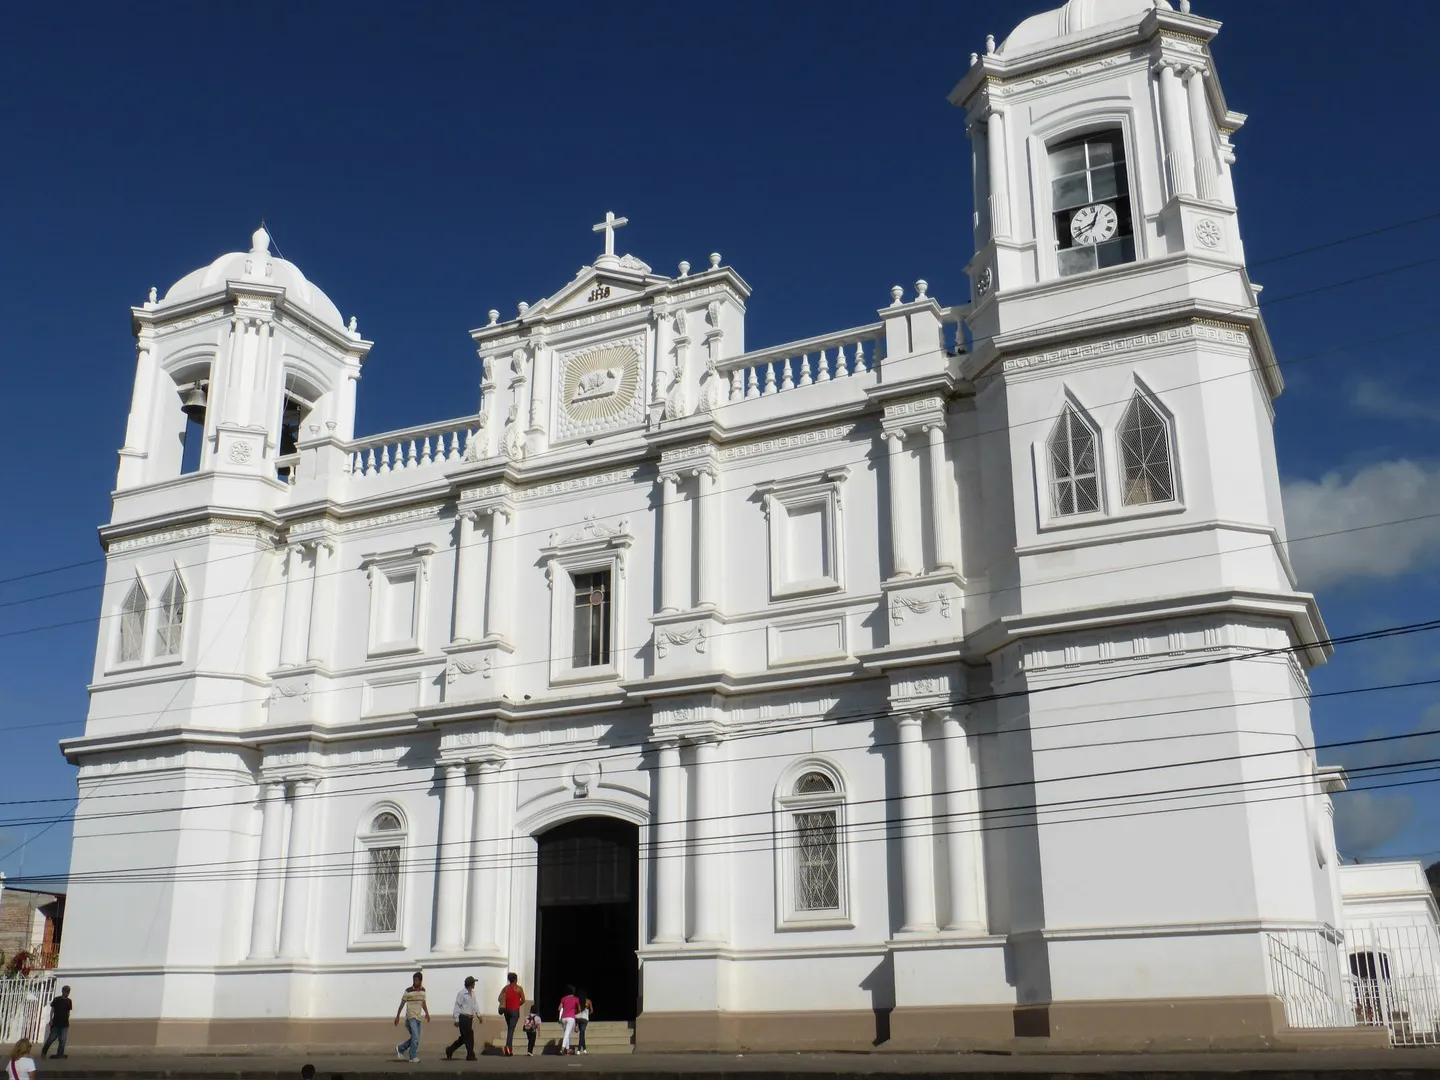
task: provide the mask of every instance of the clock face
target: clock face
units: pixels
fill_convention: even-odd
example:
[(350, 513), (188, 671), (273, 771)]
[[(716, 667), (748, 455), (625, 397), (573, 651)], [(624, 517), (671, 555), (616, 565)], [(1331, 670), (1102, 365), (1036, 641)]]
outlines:
[(1079, 209), (1071, 219), (1070, 229), (1073, 240), (1078, 245), (1093, 245), (1102, 243), (1114, 237), (1118, 229), (1118, 217), (1113, 207), (1106, 204), (1092, 204)]

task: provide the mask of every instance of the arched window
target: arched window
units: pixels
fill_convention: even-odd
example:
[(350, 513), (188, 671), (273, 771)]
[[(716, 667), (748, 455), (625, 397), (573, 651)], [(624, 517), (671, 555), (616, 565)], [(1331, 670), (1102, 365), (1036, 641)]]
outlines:
[(1095, 433), (1071, 405), (1067, 403), (1047, 442), (1051, 476), (1051, 508), (1055, 517), (1097, 512), (1100, 507)]
[(122, 604), (120, 614), (118, 658), (120, 663), (138, 663), (144, 659), (145, 624), (148, 605), (148, 595), (138, 575)]
[(399, 942), (403, 923), (403, 854), (406, 838), (405, 822), (397, 809), (371, 809), (362, 821), (357, 838), (356, 901), (352, 917), (352, 939), (357, 944), (373, 943), (380, 944)]
[(1122, 417), (1118, 433), (1122, 478), (1123, 503), (1127, 506), (1169, 501), (1175, 498), (1169, 427), (1164, 417), (1141, 393), (1136, 392)]
[(1122, 133), (1115, 129), (1088, 134), (1053, 145), (1048, 154), (1054, 228), (1059, 274), (1065, 276), (1130, 262), (1136, 258)]
[(1389, 958), (1383, 951), (1353, 951), (1349, 955), (1349, 964), (1354, 988), (1356, 1023), (1360, 1025), (1384, 1026), (1388, 1024), (1391, 1011), (1390, 990), (1391, 974)]
[(178, 570), (173, 572), (161, 596), (157, 616), (155, 643), (155, 657), (179, 656), (182, 648), (184, 611), (186, 592)]
[(790, 928), (850, 926), (844, 835), (844, 797), (838, 774), (826, 767), (807, 767), (783, 788), (777, 797), (777, 923)]

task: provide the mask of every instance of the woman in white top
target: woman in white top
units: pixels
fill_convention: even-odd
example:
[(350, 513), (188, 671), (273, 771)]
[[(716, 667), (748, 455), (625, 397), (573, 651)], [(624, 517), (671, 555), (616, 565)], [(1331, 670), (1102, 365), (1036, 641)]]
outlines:
[(29, 1039), (19, 1039), (12, 1049), (7, 1067), (7, 1076), (4, 1080), (30, 1080), (36, 1074), (36, 1064), (30, 1056), (33, 1046)]

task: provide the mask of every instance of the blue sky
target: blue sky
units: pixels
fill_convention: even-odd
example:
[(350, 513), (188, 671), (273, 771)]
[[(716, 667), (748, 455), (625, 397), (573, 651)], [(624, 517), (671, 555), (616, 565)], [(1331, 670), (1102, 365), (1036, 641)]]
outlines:
[[(476, 407), (478, 364), (465, 331), (552, 291), (598, 252), (589, 227), (607, 208), (630, 217), (619, 246), (665, 271), (718, 250), (754, 286), (746, 337), (753, 348), (872, 319), (890, 285), (924, 276), (943, 303), (963, 300), (962, 268), (970, 252), (968, 150), (961, 115), (944, 101), (989, 31), (999, 36), (1046, 4), (1000, 0), (985, 5), (481, 5), (279, 4), (263, 13), (212, 4), (24, 5), (9, 12), (0, 45), (0, 97), (7, 102), (6, 158), (0, 168), (4, 393), (0, 405), (11, 477), (8, 527), (0, 533), (0, 578), (81, 562), (74, 570), (0, 585), (0, 728), (6, 757), (5, 800), (68, 799), (75, 782), (56, 740), (82, 732), (102, 568), (95, 527), (106, 519), (135, 355), (128, 330), (128, 307), (227, 250), (243, 248), (259, 218), (268, 220), (279, 252), (294, 261), (376, 342), (360, 391), (360, 432), (386, 429), (467, 413)], [(1251, 116), (1237, 140), (1241, 227), (1289, 385), (1276, 426), (1294, 536), (1440, 511), (1440, 369), (1433, 363), (1440, 224), (1434, 221), (1280, 262), (1267, 259), (1436, 210), (1430, 44), (1440, 30), (1436, 6), (1407, 6), (1398, 33), (1373, 8), (1339, 4), (1290, 5), (1276, 0), (1195, 0), (1195, 11), (1227, 22), (1215, 52), (1230, 106)], [(1334, 635), (1431, 618), (1440, 609), (1440, 518), (1346, 534), (1296, 551)], [(1440, 785), (1418, 786), (1345, 799), (1341, 843), (1354, 855), (1440, 854)], [(1440, 728), (1440, 687), (1318, 698), (1314, 712), (1321, 741)], [(1346, 648), (1315, 677), (1319, 692), (1440, 677), (1440, 633)], [(63, 824), (30, 841), (25, 873), (64, 871), (70, 832)], [(1439, 756), (1440, 739), (1410, 741), (1343, 755), (1351, 764)], [(18, 874), (18, 847), (42, 826), (0, 825), (0, 870)], [(1384, 41), (1384, 99), (1360, 90), (1361, 65), (1376, 40)], [(49, 818), (64, 803), (13, 806), (0, 819)]]

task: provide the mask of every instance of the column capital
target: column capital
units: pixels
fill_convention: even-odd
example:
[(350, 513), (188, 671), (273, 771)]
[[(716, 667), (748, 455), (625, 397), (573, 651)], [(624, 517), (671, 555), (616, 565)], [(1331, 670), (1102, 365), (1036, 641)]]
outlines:
[(661, 471), (657, 476), (657, 481), (662, 485), (672, 484), (677, 486), (681, 483), (682, 477), (680, 469)]

